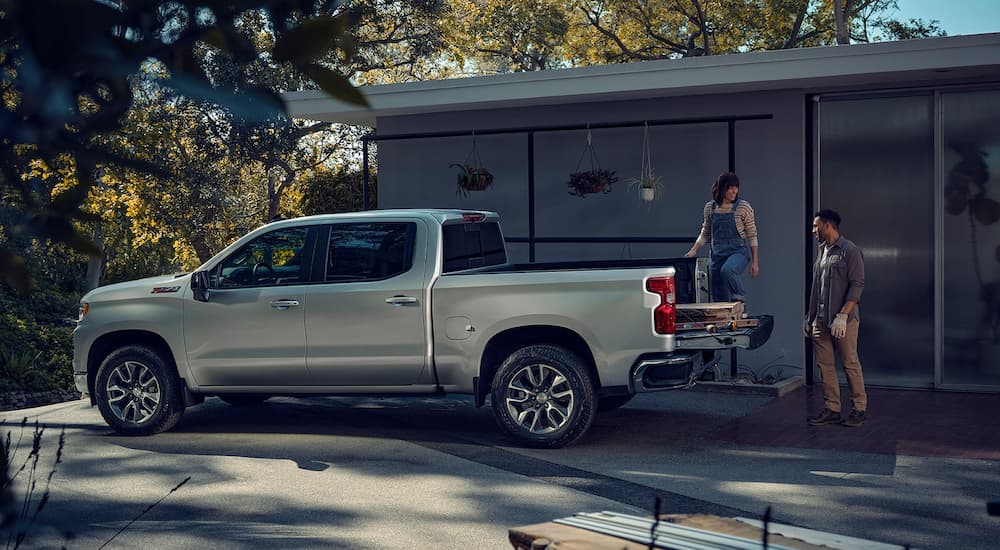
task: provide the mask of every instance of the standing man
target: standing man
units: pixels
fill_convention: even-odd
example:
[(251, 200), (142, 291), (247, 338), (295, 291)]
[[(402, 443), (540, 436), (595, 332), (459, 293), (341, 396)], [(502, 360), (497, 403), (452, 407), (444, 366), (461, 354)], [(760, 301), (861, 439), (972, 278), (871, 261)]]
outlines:
[[(817, 259), (814, 264), (809, 307), (804, 326), (805, 337), (812, 339), (815, 360), (821, 371), (825, 406), (822, 412), (807, 419), (808, 424), (814, 426), (837, 423), (851, 427), (861, 426), (866, 420), (867, 399), (861, 366), (857, 352), (859, 321), (859, 302), (864, 286), (864, 264), (861, 250), (851, 241), (842, 236), (839, 229), (841, 219), (838, 213), (824, 208), (815, 214), (812, 231), (820, 245)], [(841, 359), (851, 394), (852, 410), (845, 420), (841, 418), (840, 388), (836, 372), (834, 348)]]

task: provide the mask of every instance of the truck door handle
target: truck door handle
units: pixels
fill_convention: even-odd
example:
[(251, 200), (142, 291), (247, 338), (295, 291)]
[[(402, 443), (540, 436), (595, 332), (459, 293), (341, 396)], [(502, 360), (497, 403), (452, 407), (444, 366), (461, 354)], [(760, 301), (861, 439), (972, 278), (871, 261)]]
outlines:
[(417, 298), (409, 296), (398, 295), (386, 298), (385, 302), (392, 305), (397, 307), (409, 304), (413, 304), (417, 303)]
[(300, 303), (298, 300), (284, 299), (279, 300), (275, 300), (270, 303), (271, 307), (278, 310), (285, 310), (291, 307), (296, 307), (300, 305)]

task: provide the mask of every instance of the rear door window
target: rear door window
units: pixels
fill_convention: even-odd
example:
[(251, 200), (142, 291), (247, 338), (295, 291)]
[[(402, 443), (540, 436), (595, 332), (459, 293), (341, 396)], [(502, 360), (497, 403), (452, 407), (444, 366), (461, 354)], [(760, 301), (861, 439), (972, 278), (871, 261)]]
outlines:
[(459, 223), (442, 226), (444, 261), (443, 269), (444, 273), (479, 267), (506, 264), (506, 254), (501, 232), (497, 222), (486, 222), (484, 223)]
[(332, 226), (326, 258), (325, 281), (332, 282), (366, 281), (387, 279), (407, 272), (412, 268), (416, 230), (416, 223), (408, 222), (338, 223)]

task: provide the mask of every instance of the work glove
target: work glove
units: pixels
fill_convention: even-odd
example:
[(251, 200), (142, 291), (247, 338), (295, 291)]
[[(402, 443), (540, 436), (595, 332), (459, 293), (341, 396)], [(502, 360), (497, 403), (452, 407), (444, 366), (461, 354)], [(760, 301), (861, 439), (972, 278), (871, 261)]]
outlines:
[(835, 318), (831, 326), (831, 335), (836, 338), (839, 339), (843, 338), (846, 334), (848, 315), (844, 313), (838, 313)]
[(803, 323), (802, 329), (804, 337), (808, 339), (812, 338), (813, 322), (807, 319)]

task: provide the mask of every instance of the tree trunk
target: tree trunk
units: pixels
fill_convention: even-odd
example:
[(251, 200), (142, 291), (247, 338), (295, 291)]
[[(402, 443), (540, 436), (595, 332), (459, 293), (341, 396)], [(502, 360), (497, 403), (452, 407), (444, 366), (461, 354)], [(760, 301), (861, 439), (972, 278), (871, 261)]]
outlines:
[(270, 222), (276, 219), (278, 212), (278, 208), (280, 200), (280, 196), (277, 192), (275, 178), (273, 174), (268, 174), (267, 180), (268, 182), (268, 210), (265, 223)]
[(102, 221), (96, 221), (93, 233), (93, 242), (101, 252), (100, 256), (91, 257), (88, 262), (87, 266), (83, 291), (85, 293), (98, 287), (103, 274), (106, 259), (104, 253), (104, 235)]
[(836, 30), (836, 36), (837, 44), (850, 44), (850, 35), (849, 31), (847, 9), (845, 9), (845, 3), (849, 3), (851, 0), (834, 0), (834, 14)]
[(191, 245), (199, 259), (199, 262), (203, 264), (213, 257), (213, 252), (210, 246), (206, 243), (204, 235), (192, 235), (190, 238)]

